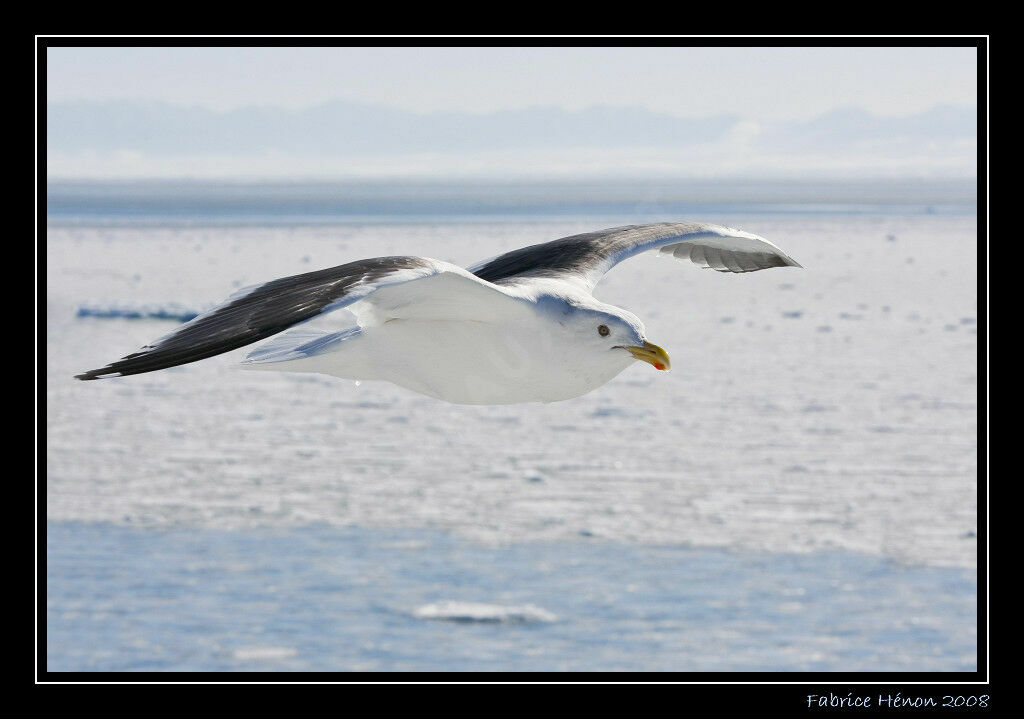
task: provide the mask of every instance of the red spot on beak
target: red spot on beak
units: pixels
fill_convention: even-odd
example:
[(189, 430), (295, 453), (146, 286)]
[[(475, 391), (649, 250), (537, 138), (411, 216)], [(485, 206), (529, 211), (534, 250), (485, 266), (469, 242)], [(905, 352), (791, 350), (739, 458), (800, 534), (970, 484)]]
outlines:
[(657, 370), (661, 370), (663, 371), (665, 370), (665, 366), (663, 364), (659, 363), (653, 363), (653, 365)]

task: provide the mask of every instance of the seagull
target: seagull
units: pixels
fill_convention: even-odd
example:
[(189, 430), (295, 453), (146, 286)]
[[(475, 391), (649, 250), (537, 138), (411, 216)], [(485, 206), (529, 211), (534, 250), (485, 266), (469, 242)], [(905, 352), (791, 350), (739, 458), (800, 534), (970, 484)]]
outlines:
[[(425, 257), (394, 256), (365, 259), (330, 268), (281, 278), (239, 290), (219, 305), (118, 361), (76, 376), (88, 380), (151, 372), (204, 359), (277, 335), (273, 340), (249, 353), (240, 366), (247, 369), (321, 373), (354, 380), (384, 380), (437, 399), (458, 404), (506, 404), (561, 401), (581, 396), (607, 383), (636, 360), (663, 371), (672, 368), (667, 351), (647, 340), (643, 323), (630, 311), (601, 302), (591, 293), (603, 276), (618, 263), (643, 252), (655, 252), (721, 272), (742, 273), (777, 267), (802, 267), (774, 244), (756, 234), (696, 221), (626, 226), (580, 234), (514, 250), (467, 268)], [(334, 331), (296, 326), (343, 308), (355, 314), (357, 325)]]

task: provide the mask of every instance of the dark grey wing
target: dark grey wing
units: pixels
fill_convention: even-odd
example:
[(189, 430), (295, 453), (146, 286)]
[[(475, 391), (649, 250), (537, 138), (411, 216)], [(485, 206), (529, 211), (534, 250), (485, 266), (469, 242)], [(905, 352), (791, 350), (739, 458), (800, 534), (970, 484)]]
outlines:
[(705, 223), (681, 222), (626, 226), (572, 236), (515, 250), (469, 268), (478, 277), (490, 282), (508, 281), (517, 278), (553, 277), (578, 282), (592, 290), (607, 271), (623, 260), (643, 252), (655, 250), (722, 272), (742, 273), (775, 267), (801, 266), (768, 240), (747, 232)]
[(208, 358), (258, 341), (326, 312), (352, 304), (384, 286), (411, 281), (451, 270), (465, 271), (442, 262), (420, 257), (396, 256), (362, 260), (331, 268), (278, 279), (237, 292), (222, 304), (179, 327), (173, 332), (129, 355), (104, 367), (76, 375), (78, 379), (89, 380), (149, 372)]

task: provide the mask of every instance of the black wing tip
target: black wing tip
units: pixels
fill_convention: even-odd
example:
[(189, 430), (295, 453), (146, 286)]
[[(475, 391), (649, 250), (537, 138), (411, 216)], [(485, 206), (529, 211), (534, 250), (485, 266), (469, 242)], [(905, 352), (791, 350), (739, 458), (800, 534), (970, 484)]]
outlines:
[(763, 263), (759, 266), (745, 268), (737, 270), (728, 266), (722, 267), (715, 267), (709, 264), (701, 267), (701, 269), (711, 269), (724, 274), (742, 274), (760, 271), (768, 269), (791, 267), (803, 269), (803, 266), (788, 256), (780, 255), (771, 255), (763, 258)]
[(781, 254), (772, 257), (769, 264), (764, 267), (755, 269), (750, 271), (757, 271), (761, 269), (769, 269), (779, 267), (791, 267), (803, 269), (803, 266), (787, 255)]
[(86, 381), (122, 376), (119, 372), (108, 367), (91, 370), (74, 376), (75, 379)]
[(125, 361), (137, 358), (145, 354), (143, 350), (126, 356), (120, 360), (111, 363), (103, 367), (87, 371), (74, 376), (75, 379), (86, 381), (101, 379), (106, 379), (124, 376), (132, 374), (131, 367), (125, 365)]

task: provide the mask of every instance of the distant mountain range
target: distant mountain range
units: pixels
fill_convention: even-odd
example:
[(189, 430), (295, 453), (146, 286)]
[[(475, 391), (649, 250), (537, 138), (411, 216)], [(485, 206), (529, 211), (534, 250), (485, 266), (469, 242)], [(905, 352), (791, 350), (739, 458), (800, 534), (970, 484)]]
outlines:
[(748, 169), (808, 170), (854, 168), (860, 175), (874, 167), (961, 176), (973, 173), (976, 133), (976, 107), (940, 106), (910, 117), (878, 117), (858, 108), (837, 109), (808, 122), (764, 122), (756, 118), (714, 113), (702, 118), (682, 118), (631, 107), (595, 107), (576, 112), (547, 107), (479, 114), (457, 112), (422, 114), (376, 105), (337, 101), (301, 110), (251, 106), (226, 112), (147, 101), (54, 102), (47, 106), (47, 143), (49, 176), (115, 176), (124, 173), (161, 176), (193, 172), (205, 176), (220, 166), (225, 176), (258, 172), (262, 166), (275, 175), (324, 173), (323, 167), (341, 167), (340, 175), (379, 170), (382, 164), (399, 175), (404, 167), (429, 173), (433, 158), (438, 172), (470, 168), (470, 174), (494, 170), (557, 172), (561, 162), (606, 170), (658, 171), (673, 174), (742, 174)]

